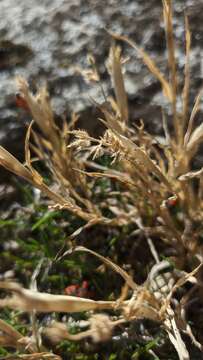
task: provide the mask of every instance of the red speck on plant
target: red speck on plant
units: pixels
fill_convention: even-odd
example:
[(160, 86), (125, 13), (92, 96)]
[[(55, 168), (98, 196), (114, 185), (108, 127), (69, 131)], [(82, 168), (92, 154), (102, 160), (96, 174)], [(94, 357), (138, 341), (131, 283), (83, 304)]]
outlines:
[(174, 207), (177, 203), (178, 201), (178, 199), (176, 195), (172, 196), (171, 197), (167, 199), (167, 206), (170, 208)]
[(16, 93), (15, 97), (16, 105), (16, 106), (25, 110), (26, 111), (30, 111), (29, 107), (26, 101), (23, 96), (19, 93)]
[(88, 281), (84, 280), (81, 285), (77, 284), (67, 286), (64, 291), (66, 295), (72, 296), (83, 297), (90, 297), (89, 286), (89, 285)]

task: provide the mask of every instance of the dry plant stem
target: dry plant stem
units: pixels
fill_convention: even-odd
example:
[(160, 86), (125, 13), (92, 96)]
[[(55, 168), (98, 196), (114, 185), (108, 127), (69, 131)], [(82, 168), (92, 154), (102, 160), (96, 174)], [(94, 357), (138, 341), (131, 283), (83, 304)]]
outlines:
[(128, 149), (130, 156), (132, 153), (132, 158), (136, 159), (145, 165), (148, 170), (149, 171), (154, 173), (166, 187), (170, 191), (172, 191), (171, 185), (167, 178), (164, 175), (160, 170), (158, 166), (154, 163), (144, 151), (133, 143), (131, 140), (120, 134), (116, 133), (116, 134), (123, 144), (127, 151)]
[(22, 335), (10, 325), (1, 319), (0, 320), (0, 330), (5, 334), (1, 334), (0, 337), (0, 344), (3, 346), (12, 346), (12, 347), (21, 349), (25, 347), (23, 345), (18, 342), (21, 338), (22, 340)]
[[(160, 200), (153, 192), (153, 190), (148, 190), (152, 185), (152, 179), (148, 179), (148, 175), (145, 169), (142, 165), (136, 164), (136, 167), (132, 158), (128, 156), (128, 161), (131, 167), (128, 172), (130, 171), (132, 178), (132, 180), (125, 174), (114, 171), (110, 172), (98, 173), (85, 173), (88, 175), (95, 177), (106, 177), (115, 178), (119, 181), (123, 182), (127, 185), (134, 186), (135, 188), (139, 188), (139, 192), (143, 193), (143, 196), (150, 201), (150, 203), (155, 212), (158, 215), (162, 217), (166, 225), (170, 230), (174, 237), (175, 238), (180, 241), (181, 239), (181, 234), (177, 231), (174, 223), (169, 213), (166, 208), (160, 207)], [(140, 187), (137, 181), (140, 177), (141, 182)], [(123, 161), (120, 163), (122, 164), (125, 162)], [(148, 182), (148, 181), (150, 181), (150, 187)], [(178, 241), (177, 244), (181, 244)], [(157, 183), (154, 181), (155, 185)]]
[(127, 97), (125, 89), (121, 66), (120, 49), (114, 45), (113, 45), (111, 49), (112, 65), (112, 75), (116, 97), (117, 103), (118, 106), (120, 111), (121, 119), (123, 121), (127, 124), (128, 120), (128, 110)]
[[(179, 359), (182, 360), (191, 359), (185, 345), (181, 337), (180, 330), (177, 326), (177, 323), (180, 322), (180, 318), (178, 321), (178, 316), (171, 308), (169, 302), (165, 309), (166, 313), (165, 314), (165, 319), (164, 323), (166, 327), (166, 330), (168, 334), (170, 339), (174, 346), (179, 356)], [(157, 263), (152, 269), (149, 275), (148, 279), (149, 283), (156, 275), (156, 272), (168, 265), (167, 262), (160, 262), (153, 243), (150, 243), (150, 248), (155, 255), (155, 259)], [(193, 275), (197, 272), (201, 266), (201, 263), (194, 271), (188, 274), (180, 279), (173, 287), (172, 292), (185, 282), (192, 279)], [(202, 348), (201, 344), (197, 341), (192, 333), (190, 326), (186, 322), (182, 317), (183, 326), (182, 324), (182, 330), (184, 330), (183, 327), (184, 326), (187, 333), (190, 337), (194, 344), (201, 350)], [(180, 302), (182, 308), (189, 298), (189, 294), (188, 294), (182, 298)], [(195, 289), (195, 285), (191, 290), (194, 291)]]
[[(73, 249), (73, 251), (84, 251), (89, 253), (97, 257), (116, 272), (122, 276), (126, 283), (130, 288), (134, 290), (132, 297), (129, 301), (123, 301), (121, 304), (120, 299), (118, 299), (116, 308), (120, 308), (123, 309), (124, 313), (126, 319), (132, 321), (130, 320), (141, 318), (147, 318), (151, 319), (155, 321), (161, 321), (161, 318), (159, 314), (160, 303), (152, 293), (148, 289), (146, 283), (142, 286), (137, 285), (134, 281), (131, 276), (130, 276), (120, 267), (114, 263), (109, 259), (104, 257), (93, 251), (84, 247), (80, 246)], [(63, 256), (64, 256), (70, 253), (70, 251), (66, 251)]]
[(172, 0), (163, 0), (163, 11), (165, 22), (165, 28), (167, 45), (168, 53), (168, 63), (171, 76), (172, 101), (173, 117), (176, 139), (177, 144), (178, 144), (181, 138), (181, 133), (180, 129), (182, 124), (179, 124), (180, 119), (178, 119), (177, 114), (176, 108), (177, 94), (177, 82), (176, 67), (175, 52), (173, 36), (172, 14)]
[[(193, 334), (192, 330), (190, 326), (186, 320), (186, 309), (191, 306), (194, 306), (195, 303), (198, 302), (198, 298), (196, 297), (195, 299), (194, 294), (194, 293), (198, 291), (199, 287), (198, 285), (194, 285), (188, 292), (187, 294), (183, 296), (180, 302), (180, 304), (181, 318), (182, 318), (185, 325), (185, 327), (184, 331), (188, 334), (191, 339), (191, 340), (195, 345), (195, 346), (201, 350), (203, 350), (203, 346), (196, 340)], [(192, 299), (192, 300), (189, 299), (193, 298)]]
[[(130, 164), (133, 165), (131, 173), (132, 179), (127, 174), (112, 170), (112, 171), (109, 170), (102, 173), (96, 172), (84, 172), (87, 176), (103, 178), (104, 177), (115, 179), (126, 186), (131, 192), (133, 188), (135, 192), (136, 190), (140, 193), (142, 193), (144, 197), (150, 201), (151, 205), (158, 214), (160, 211), (160, 204), (157, 199), (156, 195), (153, 194), (153, 191), (149, 191), (148, 188), (147, 174), (145, 174), (145, 172), (144, 168), (138, 165), (134, 168), (134, 163)], [(130, 223), (133, 219), (132, 220), (129, 213), (129, 221)], [(139, 202), (138, 204), (136, 200), (136, 206), (139, 206)], [(137, 180), (140, 178), (140, 185)], [(132, 196), (132, 200), (134, 200), (133, 198)], [(126, 213), (127, 217), (128, 213)], [(128, 162), (131, 163), (131, 161)]]
[[(29, 156), (28, 154), (26, 155), (29, 168), (29, 170), (23, 165), (13, 156), (7, 151), (2, 147), (0, 147), (0, 164), (12, 172), (21, 177), (25, 179), (34, 186), (41, 190), (45, 194), (52, 200), (57, 204), (60, 204), (63, 208), (67, 209), (83, 219), (89, 221), (98, 216), (97, 214), (92, 214), (82, 210), (80, 207), (63, 198), (62, 196), (52, 191), (47, 185), (43, 183), (42, 177), (32, 168)], [(26, 151), (28, 151), (27, 148), (27, 143), (26, 146)]]
[(95, 215), (82, 210), (80, 207), (75, 204), (71, 204), (68, 200), (64, 199), (63, 197), (58, 194), (54, 192), (47, 186), (44, 183), (37, 187), (52, 200), (57, 204), (61, 205), (61, 209), (66, 209), (68, 210), (77, 216), (78, 216), (83, 219), (83, 220), (88, 221), (92, 220), (94, 218), (95, 220), (97, 216)]
[(185, 80), (182, 94), (183, 108), (183, 117), (182, 122), (183, 120), (182, 131), (182, 139), (184, 133), (185, 127), (188, 117), (188, 110), (189, 96), (190, 76), (190, 70), (189, 57), (191, 45), (191, 37), (188, 20), (187, 16), (185, 16), (185, 36), (186, 48), (185, 53), (186, 51), (185, 62), (185, 67), (184, 72)]
[(37, 99), (29, 92), (29, 88), (27, 82), (23, 78), (19, 77), (17, 79), (18, 86), (20, 91), (23, 95), (28, 106), (32, 114), (34, 119), (44, 134), (50, 139), (52, 144), (55, 151), (58, 155), (61, 153), (61, 143), (57, 133), (57, 128), (54, 122), (53, 113), (49, 103), (48, 94), (45, 88), (41, 89), (41, 91)]
[(22, 288), (19, 284), (15, 283), (5, 282), (0, 282), (0, 288), (8, 290), (13, 292), (14, 296), (10, 298), (0, 300), (0, 307), (4, 307), (6, 306), (14, 309), (18, 309), (23, 311), (30, 312), (34, 310), (38, 312), (79, 312), (91, 310), (108, 309), (113, 309), (116, 303), (113, 301), (95, 301), (88, 299), (81, 298), (77, 298), (73, 296), (55, 295), (46, 293), (42, 293)]
[[(65, 137), (61, 135), (60, 129), (56, 125), (54, 119), (53, 113), (49, 102), (47, 93), (45, 89), (40, 89), (37, 95), (35, 96), (32, 95), (29, 90), (28, 85), (24, 79), (18, 78), (17, 80), (19, 89), (26, 101), (32, 114), (34, 119), (44, 134), (45, 138), (42, 137), (41, 140), (45, 148), (49, 150), (51, 158), (52, 163), (58, 172), (74, 186), (79, 183), (82, 191), (86, 194), (86, 189), (83, 185), (80, 178), (76, 177), (71, 165), (75, 163), (75, 167), (78, 163), (73, 159), (71, 151), (67, 149)], [(73, 188), (70, 187), (70, 193)]]
[(0, 147), (0, 164), (8, 170), (32, 183), (32, 176), (26, 167), (25, 167), (12, 155), (5, 149), (1, 146)]
[[(32, 328), (32, 336), (35, 340), (36, 347), (38, 352), (45, 350), (41, 348), (42, 338), (41, 340), (41, 335), (39, 330), (38, 323), (36, 315), (36, 311), (35, 310), (31, 312), (30, 317), (31, 324)], [(40, 272), (44, 259), (42, 257), (39, 262), (32, 275), (30, 285), (30, 289), (34, 291), (37, 291), (37, 278)]]
[(182, 202), (182, 206), (185, 210), (185, 212), (190, 218), (190, 216), (193, 217), (194, 212), (196, 208), (197, 204), (196, 195), (195, 197), (194, 191), (190, 183), (188, 182), (183, 182), (181, 183), (182, 193), (183, 195), (181, 200)]
[(167, 81), (164, 76), (159, 70), (155, 64), (146, 52), (142, 49), (138, 47), (136, 43), (124, 36), (118, 34), (111, 31), (108, 31), (109, 34), (115, 39), (123, 41), (127, 43), (138, 52), (138, 54), (142, 57), (143, 61), (149, 69), (152, 74), (158, 79), (161, 84), (163, 88), (163, 92), (170, 102), (172, 102), (173, 97), (172, 94), (172, 90), (170, 85)]
[[(162, 121), (164, 133), (166, 140), (167, 145), (171, 146), (170, 147), (172, 146), (171, 141), (171, 137), (168, 126), (167, 122), (166, 113), (165, 115), (163, 108), (162, 111)], [(168, 155), (166, 154), (165, 154), (166, 156)]]
[(202, 206), (203, 191), (203, 175), (200, 176), (199, 185), (198, 196), (199, 208), (202, 209), (202, 208), (201, 204)]
[(4, 334), (0, 335), (0, 345), (6, 347), (11, 347), (21, 351), (25, 350), (31, 353), (36, 351), (36, 346), (32, 339), (28, 337), (25, 337), (10, 325), (1, 319), (0, 320), (0, 331)]
[(81, 214), (78, 216), (82, 216), (85, 220), (90, 219), (90, 216), (87, 216), (87, 213), (83, 212), (81, 209), (76, 206), (73, 205), (67, 201), (61, 196), (57, 194), (50, 190), (48, 186), (47, 185), (43, 183), (43, 179), (41, 177), (37, 172), (32, 170), (32, 172), (22, 165), (18, 160), (2, 147), (0, 147), (0, 164), (2, 165), (9, 170), (19, 176), (22, 177), (39, 189), (44, 193), (56, 203), (58, 203), (63, 206), (70, 209), (75, 213)]
[(131, 276), (129, 276), (127, 272), (117, 265), (110, 260), (111, 259), (106, 258), (99, 254), (85, 247), (81, 246), (76, 246), (76, 247), (65, 252), (58, 260), (62, 259), (63, 257), (72, 253), (73, 252), (81, 251), (82, 252), (86, 252), (91, 254), (97, 257), (103, 262), (111, 268), (116, 272), (119, 273), (128, 285), (128, 286), (134, 290), (137, 290), (139, 287), (134, 281)]
[(185, 284), (186, 282), (191, 281), (192, 278), (193, 280), (194, 275), (198, 273), (203, 264), (203, 262), (199, 264), (194, 270), (189, 273), (188, 273), (184, 276), (180, 278), (171, 290), (166, 299), (165, 304), (163, 309), (165, 312), (165, 310), (170, 304), (170, 300), (171, 302), (172, 297), (176, 290)]
[[(164, 324), (165, 324), (168, 335), (178, 354), (180, 360), (188, 360), (190, 359), (189, 354), (183, 341), (179, 330), (176, 324), (175, 315), (175, 314), (170, 307), (170, 305), (169, 304), (167, 308), (166, 308)], [(167, 261), (163, 262), (160, 262), (159, 258), (153, 243), (148, 241), (151, 251), (156, 261), (156, 264), (152, 269), (148, 277), (149, 284), (150, 286), (150, 280), (151, 280), (156, 277), (156, 273), (157, 273), (162, 269), (169, 265)]]
[(104, 223), (108, 222), (107, 219), (103, 218), (100, 212), (96, 206), (87, 199), (84, 199), (76, 193), (70, 182), (65, 179), (60, 173), (54, 170), (59, 178), (62, 184), (66, 185), (69, 190), (77, 200), (81, 203), (86, 206), (90, 213), (82, 210), (82, 208), (73, 203), (72, 205), (68, 200), (64, 202), (64, 198), (63, 198), (55, 193), (51, 192), (49, 188), (44, 184), (42, 179), (38, 173), (32, 168), (31, 163), (29, 147), (29, 141), (32, 121), (28, 129), (26, 137), (25, 146), (26, 162), (36, 182), (40, 184), (41, 190), (45, 192), (48, 196), (55, 200), (55, 203), (57, 200), (59, 204), (65, 208), (67, 208), (78, 216), (82, 217), (86, 221), (90, 222), (94, 221), (96, 224), (96, 219), (98, 219), (98, 222), (104, 222)]
[(39, 352), (34, 352), (31, 354), (18, 354), (17, 357), (14, 355), (6, 357), (5, 360), (21, 360), (19, 359), (26, 360), (61, 360), (63, 359), (59, 356), (49, 352), (43, 352), (37, 353)]
[[(190, 357), (185, 345), (181, 337), (180, 332), (177, 326), (174, 316), (171, 319), (166, 322), (166, 326), (170, 325), (171, 330), (167, 330), (167, 327), (166, 330), (167, 332), (170, 340), (171, 342), (174, 346), (178, 354), (179, 358), (179, 360), (190, 360)], [(173, 311), (170, 312), (173, 313)]]
[[(193, 146), (194, 146), (192, 142), (190, 143), (193, 145), (189, 145), (189, 141), (191, 137), (192, 129), (193, 129), (194, 121), (196, 115), (199, 109), (201, 99), (202, 95), (203, 89), (201, 88), (196, 98), (194, 106), (189, 120), (188, 126), (184, 139), (184, 147), (191, 153), (191, 157), (193, 155), (193, 151), (192, 150)], [(193, 136), (194, 138), (194, 135)], [(194, 142), (195, 144), (195, 141)]]
[[(63, 340), (80, 341), (88, 337), (92, 338), (94, 341), (95, 337), (98, 337), (98, 342), (99, 340), (101, 341), (108, 340), (108, 337), (111, 337), (111, 333), (114, 328), (126, 322), (127, 320), (122, 318), (114, 321), (112, 321), (105, 315), (99, 314), (101, 315), (94, 315), (93, 318), (94, 318), (98, 317), (98, 329), (97, 326), (94, 328), (90, 328), (89, 330), (83, 331), (77, 334), (70, 334), (67, 330), (65, 324), (61, 323), (54, 323), (49, 327), (45, 328), (43, 332), (53, 343), (57, 343)], [(107, 329), (105, 329), (105, 325), (103, 324), (99, 325), (99, 317), (105, 317), (104, 318), (108, 324), (106, 324)], [(107, 332), (105, 335), (105, 331)], [(104, 332), (104, 334), (101, 333)]]

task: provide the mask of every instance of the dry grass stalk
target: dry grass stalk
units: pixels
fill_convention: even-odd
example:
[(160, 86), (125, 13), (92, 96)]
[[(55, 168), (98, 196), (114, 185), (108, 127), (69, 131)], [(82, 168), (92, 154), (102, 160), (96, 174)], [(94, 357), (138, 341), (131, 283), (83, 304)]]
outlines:
[[(202, 93), (202, 88), (199, 92), (199, 93), (196, 98), (194, 106), (190, 117), (187, 130), (185, 136), (184, 140), (184, 144), (187, 150), (190, 151), (190, 148), (195, 145), (193, 145), (194, 139), (191, 144), (192, 145), (188, 145), (188, 144), (190, 140), (191, 135), (193, 127), (194, 121), (195, 116), (199, 109)], [(197, 135), (195, 133), (196, 131), (198, 135), (199, 133), (199, 131), (197, 132), (198, 127), (195, 132), (194, 130), (193, 137), (197, 142), (198, 138)]]
[(113, 329), (117, 326), (122, 324), (127, 320), (123, 319), (119, 319), (114, 321), (112, 321), (107, 314), (95, 314), (90, 317), (89, 322), (90, 329), (84, 331), (77, 334), (71, 334), (69, 333), (65, 324), (57, 322), (53, 322), (50, 327), (45, 328), (43, 332), (52, 342), (56, 344), (65, 339), (73, 341), (79, 341), (88, 337), (92, 338), (93, 342), (104, 342), (109, 340), (112, 336)]
[(32, 337), (23, 336), (20, 332), (19, 332), (12, 326), (4, 321), (4, 320), (0, 319), (0, 329), (1, 333), (0, 338), (0, 345), (3, 347), (10, 347), (16, 349), (20, 351), (25, 351), (31, 353), (33, 353), (37, 351), (37, 347), (35, 342)]
[(0, 307), (7, 307), (23, 311), (30, 312), (34, 311), (41, 312), (79, 312), (92, 310), (107, 309), (111, 309), (115, 306), (115, 302), (111, 301), (95, 301), (88, 299), (80, 298), (76, 298), (73, 296), (60, 295), (56, 295), (25, 289), (16, 283), (8, 282), (0, 282), (0, 288), (5, 289), (14, 293), (14, 295), (7, 299), (0, 299)]
[(17, 360), (21, 359), (26, 360), (61, 360), (63, 359), (59, 356), (49, 352), (35, 352), (37, 353), (29, 354), (20, 354), (16, 357), (14, 357), (12, 356), (6, 359), (10, 360)]
[(13, 156), (1, 146), (0, 147), (0, 164), (6, 168), (8, 170), (32, 183), (32, 176), (28, 170)]
[(25, 346), (19, 341), (23, 338), (22, 336), (17, 330), (7, 323), (1, 319), (0, 320), (0, 329), (1, 333), (0, 338), (0, 345), (4, 347), (10, 347), (21, 350), (25, 348)]
[(163, 0), (163, 12), (165, 23), (165, 28), (167, 45), (168, 53), (168, 63), (171, 76), (171, 80), (170, 83), (172, 91), (172, 104), (174, 121), (174, 125), (176, 133), (176, 139), (178, 143), (179, 139), (179, 138), (181, 134), (180, 131), (181, 126), (178, 123), (176, 112), (177, 90), (177, 79), (176, 68), (175, 51), (173, 35), (172, 14), (172, 1), (170, 0)]
[(102, 261), (116, 272), (120, 274), (127, 284), (128, 286), (134, 290), (138, 289), (138, 285), (133, 281), (132, 277), (128, 275), (128, 273), (121, 268), (110, 260), (111, 259), (106, 258), (91, 250), (82, 246), (78, 246), (73, 249), (69, 250), (63, 254), (63, 257), (69, 254), (74, 251), (75, 252), (79, 251), (86, 252), (87, 252), (97, 257)]
[(121, 50), (120, 48), (113, 45), (110, 50), (109, 61), (111, 69), (111, 73), (115, 91), (117, 105), (119, 109), (120, 113), (121, 121), (124, 121), (126, 124), (128, 121), (128, 110), (127, 97), (125, 89), (124, 82), (121, 65)]
[(185, 63), (184, 76), (185, 78), (184, 85), (182, 93), (183, 109), (183, 131), (184, 133), (185, 126), (188, 116), (188, 109), (189, 96), (190, 76), (190, 63), (189, 59), (191, 46), (191, 36), (190, 32), (188, 19), (186, 15), (185, 17), (185, 39), (186, 45), (185, 54), (186, 52), (185, 59)]
[(153, 60), (150, 57), (143, 49), (139, 48), (135, 42), (131, 40), (126, 37), (110, 31), (108, 31), (109, 33), (114, 39), (121, 40), (127, 43), (138, 52), (138, 53), (142, 58), (144, 62), (150, 71), (158, 80), (161, 84), (163, 88), (163, 92), (164, 94), (171, 103), (173, 98), (172, 94), (172, 90), (169, 83), (168, 82), (165, 78), (164, 76), (157, 67)]

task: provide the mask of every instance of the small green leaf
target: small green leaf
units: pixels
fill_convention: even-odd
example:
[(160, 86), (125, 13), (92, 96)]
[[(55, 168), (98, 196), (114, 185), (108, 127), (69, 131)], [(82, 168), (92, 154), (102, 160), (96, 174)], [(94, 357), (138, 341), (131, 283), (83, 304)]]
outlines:
[(31, 231), (33, 231), (39, 228), (44, 224), (46, 224), (49, 220), (55, 218), (53, 217), (57, 217), (60, 213), (57, 211), (52, 211), (54, 212), (49, 212), (47, 213), (42, 217), (33, 225), (31, 229), (33, 230)]

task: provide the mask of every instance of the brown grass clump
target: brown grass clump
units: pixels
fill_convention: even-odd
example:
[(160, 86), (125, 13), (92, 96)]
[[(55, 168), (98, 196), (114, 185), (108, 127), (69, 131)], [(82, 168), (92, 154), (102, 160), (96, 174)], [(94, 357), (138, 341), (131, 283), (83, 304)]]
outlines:
[[(126, 272), (111, 261), (92, 251), (82, 247), (77, 247), (72, 251), (86, 251), (100, 258), (104, 263), (122, 276), (127, 286), (125, 293), (116, 301), (95, 301), (81, 298), (77, 299), (61, 295), (53, 295), (25, 289), (15, 283), (1, 283), (0, 287), (13, 293), (12, 298), (0, 300), (0, 307), (7, 306), (24, 311), (53, 312), (75, 312), (103, 309), (119, 310), (120, 314), (116, 321), (105, 315), (93, 315), (90, 319), (88, 331), (71, 336), (63, 324), (55, 323), (42, 331), (55, 343), (63, 339), (79, 340), (89, 336), (95, 341), (105, 341), (111, 337), (114, 327), (121, 323), (127, 322), (140, 318), (149, 318), (162, 324), (175, 348), (180, 359), (189, 359), (189, 354), (181, 337), (182, 332), (187, 333), (198, 348), (202, 350), (202, 345), (195, 339), (185, 317), (185, 308), (190, 299), (186, 293), (178, 302), (175, 296), (176, 290), (187, 282), (191, 282), (193, 291), (197, 291), (202, 284), (200, 278), (196, 276), (203, 262), (200, 238), (202, 232), (203, 214), (202, 180), (203, 170), (193, 171), (190, 164), (202, 141), (203, 135), (203, 125), (194, 126), (194, 121), (200, 105), (201, 90), (197, 96), (190, 115), (188, 106), (190, 79), (189, 59), (190, 47), (190, 33), (187, 17), (185, 21), (185, 36), (186, 48), (184, 85), (179, 93), (172, 20), (172, 1), (163, 0), (163, 10), (168, 51), (168, 59), (169, 79), (163, 74), (144, 50), (139, 48), (136, 43), (121, 35), (110, 33), (114, 41), (108, 61), (108, 68), (115, 90), (115, 97), (104, 104), (97, 104), (103, 115), (102, 122), (106, 125), (106, 130), (101, 138), (92, 138), (85, 130), (75, 130), (74, 126), (78, 116), (73, 115), (68, 125), (65, 121), (61, 128), (56, 125), (46, 89), (41, 88), (35, 96), (30, 92), (27, 82), (19, 77), (17, 82), (20, 93), (26, 102), (32, 115), (33, 119), (28, 129), (25, 144), (25, 166), (2, 147), (0, 149), (0, 164), (15, 174), (24, 178), (51, 200), (51, 207), (66, 210), (83, 219), (86, 224), (71, 236), (76, 237), (83, 229), (98, 224), (114, 227), (131, 224), (146, 237), (155, 260), (155, 264), (144, 284), (138, 286)], [(166, 136), (162, 144), (144, 131), (144, 126), (130, 127), (127, 100), (122, 72), (122, 61), (121, 50), (116, 44), (116, 40), (125, 41), (138, 52), (151, 73), (160, 81), (165, 96), (172, 109), (173, 131), (168, 130), (166, 113), (163, 108), (163, 127)], [(160, 280), (160, 270), (167, 269), (169, 263), (160, 260), (150, 236), (155, 234), (168, 246), (174, 250), (173, 261), (176, 268), (176, 279), (173, 272), (168, 274), (164, 281), (165, 291), (155, 287)], [(109, 179), (111, 183), (117, 183), (119, 191), (110, 190), (103, 194), (103, 200), (98, 203), (94, 194), (97, 178)], [(30, 147), (35, 153), (38, 161), (43, 161), (47, 166), (51, 175), (52, 185), (48, 186), (42, 177), (34, 167), (30, 152)], [(5, 335), (5, 346), (9, 341), (19, 349), (19, 334), (15, 333), (15, 339), (10, 340), (10, 330), (0, 323), (1, 330)], [(104, 155), (110, 156), (111, 162), (109, 167), (99, 165), (96, 159)], [(91, 79), (98, 82), (99, 76), (94, 67), (92, 71), (83, 73)], [(182, 111), (177, 110), (177, 100), (182, 99)], [(39, 127), (40, 133), (33, 129), (33, 122)], [(132, 296), (128, 298), (128, 289), (132, 289)]]

